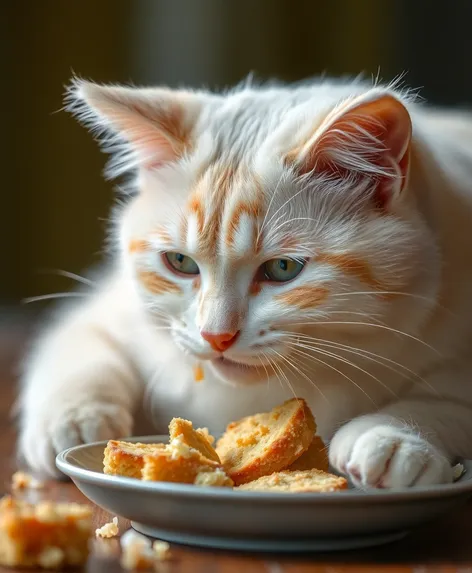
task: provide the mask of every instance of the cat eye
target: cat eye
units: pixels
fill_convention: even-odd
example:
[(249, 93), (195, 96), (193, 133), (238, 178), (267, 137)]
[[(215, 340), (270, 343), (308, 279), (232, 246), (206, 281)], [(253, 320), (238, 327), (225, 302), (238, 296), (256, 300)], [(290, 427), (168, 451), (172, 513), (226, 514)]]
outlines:
[(305, 262), (287, 258), (276, 258), (268, 261), (262, 265), (265, 280), (277, 282), (288, 282), (298, 276), (305, 266)]
[(192, 258), (185, 255), (181, 253), (175, 252), (168, 252), (163, 255), (168, 265), (171, 269), (183, 274), (190, 275), (198, 275), (200, 271), (198, 265)]

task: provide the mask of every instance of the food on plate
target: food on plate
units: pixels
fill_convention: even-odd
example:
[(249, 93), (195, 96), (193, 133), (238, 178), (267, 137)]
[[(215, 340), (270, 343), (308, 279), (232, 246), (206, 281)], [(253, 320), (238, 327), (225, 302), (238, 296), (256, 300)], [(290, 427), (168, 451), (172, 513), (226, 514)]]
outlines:
[(191, 447), (183, 441), (182, 435), (178, 435), (164, 448), (144, 456), (144, 465), (142, 471), (142, 480), (168, 482), (231, 487), (234, 482), (227, 476), (221, 463), (209, 459), (203, 456), (200, 451)]
[(255, 414), (230, 423), (214, 448), (215, 439), (206, 428), (194, 428), (191, 421), (181, 418), (173, 418), (169, 425), (169, 442), (157, 444), (130, 443), (110, 439), (104, 453), (104, 473), (150, 481), (181, 483), (199, 486), (228, 487), (250, 490), (270, 490), (276, 492), (315, 492), (338, 491), (348, 486), (345, 479), (328, 473), (329, 464), (325, 445), (320, 437), (316, 435), (316, 424), (311, 410), (303, 399), (293, 398), (267, 412)]
[(171, 441), (176, 438), (180, 437), (183, 442), (190, 447), (198, 451), (205, 457), (216, 462), (220, 463), (219, 457), (212, 445), (214, 442), (214, 437), (209, 434), (208, 429), (194, 429), (192, 422), (181, 418), (173, 418), (169, 425), (169, 436)]
[(133, 443), (115, 440), (110, 440), (107, 445), (104, 452), (104, 474), (141, 478), (141, 474), (144, 463), (144, 456), (164, 448), (165, 444), (151, 444)]
[(237, 486), (284, 469), (294, 463), (309, 447), (313, 440), (316, 430), (316, 424), (311, 410), (303, 399), (293, 398), (276, 407), (268, 412), (245, 417), (238, 421), (230, 423), (222, 437), (217, 441), (216, 450), (226, 471)]
[(323, 471), (314, 469), (299, 471), (286, 471), (276, 472), (240, 486), (235, 489), (247, 491), (264, 491), (286, 493), (304, 493), (311, 492), (322, 493), (333, 492), (347, 489), (348, 485), (346, 478), (333, 475)]
[(91, 508), (86, 505), (71, 503), (56, 503), (49, 501), (42, 501), (34, 504), (5, 495), (0, 502), (0, 564), (5, 566), (24, 567), (40, 567), (46, 569), (55, 569), (68, 566), (79, 566), (86, 562), (89, 552), (89, 542), (91, 534), (92, 514)]
[(327, 472), (329, 468), (329, 462), (327, 449), (322, 439), (318, 436), (314, 436), (313, 440), (307, 450), (289, 466), (285, 469), (294, 471), (314, 469), (318, 469)]

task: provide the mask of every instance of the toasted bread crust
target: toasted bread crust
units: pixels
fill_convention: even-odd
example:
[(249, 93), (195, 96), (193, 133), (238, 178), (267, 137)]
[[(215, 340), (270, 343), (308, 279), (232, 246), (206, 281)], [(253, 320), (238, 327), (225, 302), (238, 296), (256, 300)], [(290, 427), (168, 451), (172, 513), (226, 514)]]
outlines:
[(294, 398), (275, 408), (270, 412), (249, 416), (228, 425), (225, 433), (220, 439), (217, 444), (216, 450), (228, 474), (236, 485), (243, 484), (286, 468), (302, 455), (309, 447), (316, 431), (316, 425), (311, 411), (303, 399)]
[(182, 440), (190, 447), (200, 452), (205, 457), (216, 462), (221, 463), (219, 456), (211, 444), (214, 438), (202, 429), (194, 429), (192, 422), (181, 418), (173, 418), (169, 425), (169, 431), (170, 441), (182, 435)]
[(175, 438), (163, 449), (144, 456), (144, 465), (142, 471), (142, 480), (193, 484), (200, 485), (209, 485), (230, 487), (234, 484), (226, 474), (222, 465), (218, 462), (206, 458), (197, 450), (190, 447), (182, 441), (182, 435)]
[(315, 436), (308, 449), (286, 469), (292, 471), (300, 471), (313, 469), (317, 469), (323, 471), (328, 472), (329, 468), (329, 462), (327, 449), (323, 441), (319, 436)]
[(277, 472), (271, 475), (262, 477), (249, 483), (244, 484), (236, 488), (237, 490), (254, 491), (267, 491), (285, 493), (305, 493), (309, 492), (320, 493), (333, 492), (347, 489), (348, 485), (345, 478), (337, 476), (315, 469), (300, 471), (285, 471)]
[(146, 455), (165, 448), (165, 444), (148, 444), (124, 442), (125, 441), (110, 440), (107, 445), (104, 452), (104, 474), (116, 475), (141, 479), (142, 475), (142, 469), (144, 465), (144, 456)]

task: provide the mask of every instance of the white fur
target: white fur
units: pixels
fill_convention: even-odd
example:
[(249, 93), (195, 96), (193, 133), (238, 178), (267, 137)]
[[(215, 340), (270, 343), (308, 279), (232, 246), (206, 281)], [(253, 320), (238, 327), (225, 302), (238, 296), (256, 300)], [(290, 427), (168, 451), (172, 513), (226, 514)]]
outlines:
[[(171, 417), (182, 416), (217, 433), (239, 416), (269, 409), (294, 394), (306, 397), (316, 416), (319, 432), (330, 443), (330, 461), (363, 487), (395, 487), (451, 481), (450, 464), (458, 457), (472, 457), (471, 307), (472, 267), (467, 257), (472, 248), (472, 118), (423, 108), (393, 87), (328, 81), (297, 86), (244, 87), (223, 95), (162, 90), (101, 89), (78, 81), (71, 91), (71, 109), (96, 130), (107, 134), (106, 144), (115, 153), (111, 169), (114, 175), (138, 166), (135, 184), (140, 190), (116, 216), (114, 241), (116, 252), (113, 270), (104, 275), (86, 302), (63, 311), (43, 333), (26, 365), (21, 400), (20, 452), (32, 468), (55, 476), (54, 454), (76, 443), (155, 431), (164, 432)], [(314, 125), (324, 125), (356, 104), (388, 93), (402, 100), (412, 116), (414, 156), (408, 186), (392, 204), (390, 216), (378, 217), (369, 210), (369, 179), (334, 180), (321, 172), (300, 177), (279, 158), (312, 133)], [(255, 195), (253, 174), (262, 184), (266, 210), (258, 224), (264, 240), (260, 258), (243, 259), (250, 245), (251, 221), (242, 217), (231, 254), (220, 244), (215, 261), (199, 260), (202, 283), (197, 294), (188, 279), (170, 274), (156, 252), (129, 254), (126, 247), (132, 239), (149, 237), (160, 224), (166, 226), (176, 244), (167, 250), (184, 250), (199, 259), (197, 223), (191, 219), (184, 245), (179, 245), (177, 227), (196, 174), (204, 163), (217, 164), (245, 164), (253, 175), (234, 183), (230, 201), (224, 202), (221, 221), (229, 221), (234, 204)], [(146, 169), (152, 148), (152, 131), (138, 118), (142, 131), (125, 134), (112, 118), (134, 99), (152, 115), (154, 108), (165, 109), (175, 101), (183, 108), (183, 121), (193, 125), (193, 151), (178, 159), (162, 155), (159, 169)], [(329, 263), (309, 264), (293, 285), (265, 286), (255, 298), (247, 293), (257, 267), (268, 258), (282, 256), (314, 257), (326, 252), (351, 253), (369, 263), (377, 279), (399, 295), (388, 299), (378, 295), (368, 285)], [(226, 376), (210, 361), (216, 354), (200, 334), (200, 330), (224, 331), (237, 318), (241, 335), (226, 357), (248, 364), (267, 363), (267, 356), (278, 361), (279, 375), (256, 384), (234, 374)], [(375, 159), (385, 149), (361, 128), (345, 145), (330, 149), (334, 161), (356, 174), (397, 176), (377, 166)], [(324, 284), (331, 293), (321, 305), (308, 311), (286, 306), (276, 297), (297, 285)], [(179, 285), (183, 293), (155, 296), (145, 290), (136, 279), (139, 265), (165, 276)], [(218, 190), (207, 183), (204, 212), (209, 221), (214, 214)], [(300, 242), (295, 252), (280, 252), (279, 240), (294, 234)], [(191, 370), (196, 360), (204, 360), (205, 380), (196, 384)], [(143, 406), (150, 419), (143, 427)], [(300, 331), (298, 342), (288, 336)], [(136, 148), (132, 138), (142, 137)]]

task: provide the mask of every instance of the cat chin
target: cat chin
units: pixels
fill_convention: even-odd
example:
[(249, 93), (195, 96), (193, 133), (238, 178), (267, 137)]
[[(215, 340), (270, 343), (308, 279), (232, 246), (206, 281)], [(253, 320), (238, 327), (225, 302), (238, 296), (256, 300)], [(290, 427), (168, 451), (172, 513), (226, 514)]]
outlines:
[(225, 359), (217, 359), (209, 361), (209, 366), (219, 380), (224, 383), (233, 386), (244, 386), (267, 382), (269, 371), (261, 366), (249, 365), (238, 363)]

